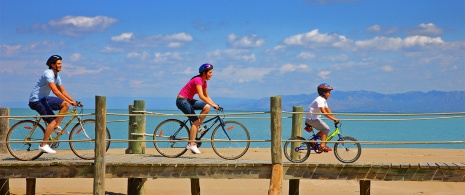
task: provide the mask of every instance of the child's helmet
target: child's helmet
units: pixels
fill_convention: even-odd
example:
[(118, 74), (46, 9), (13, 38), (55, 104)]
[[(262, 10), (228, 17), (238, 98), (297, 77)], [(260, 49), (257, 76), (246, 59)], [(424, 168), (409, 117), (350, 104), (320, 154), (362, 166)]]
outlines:
[(332, 86), (330, 86), (330, 85), (326, 83), (324, 83), (320, 84), (317, 88), (317, 90), (319, 95), (323, 95), (323, 93), (329, 91), (333, 90)]
[(202, 64), (199, 68), (199, 73), (201, 73), (205, 71), (207, 71), (213, 69), (213, 65), (212, 65), (208, 63), (204, 63), (206, 64)]

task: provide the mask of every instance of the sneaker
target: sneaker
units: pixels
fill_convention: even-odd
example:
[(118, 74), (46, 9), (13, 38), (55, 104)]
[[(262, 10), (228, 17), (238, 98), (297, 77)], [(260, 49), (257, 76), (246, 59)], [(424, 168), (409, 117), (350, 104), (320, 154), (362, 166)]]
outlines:
[(187, 145), (186, 149), (190, 150), (192, 153), (196, 154), (200, 154), (201, 153), (197, 147), (197, 145), (193, 145), (191, 146), (192, 145)]
[(39, 144), (38, 150), (45, 153), (56, 153), (56, 151), (50, 148), (51, 147), (47, 144), (43, 146), (40, 146)]
[[(62, 131), (62, 128), (59, 126), (58, 126), (51, 132), (58, 134)], [(70, 132), (67, 131), (63, 132), (63, 134), (70, 134), (68, 133)]]
[(198, 128), (197, 135), (197, 137), (200, 137), (203, 133), (204, 132), (206, 131), (206, 128), (201, 126)]

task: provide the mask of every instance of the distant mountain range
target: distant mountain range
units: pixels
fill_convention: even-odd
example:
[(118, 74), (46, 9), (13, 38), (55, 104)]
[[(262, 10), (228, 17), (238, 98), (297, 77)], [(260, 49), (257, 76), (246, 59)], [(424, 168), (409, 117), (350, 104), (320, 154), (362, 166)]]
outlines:
[[(439, 112), (465, 112), (465, 91), (457, 91), (445, 92), (441, 91), (419, 92), (410, 92), (395, 94), (383, 94), (367, 91), (351, 91), (347, 92), (339, 91), (333, 91), (328, 103), (333, 112), (390, 112), (397, 113), (402, 112), (406, 113)], [(127, 109), (129, 104), (133, 104), (135, 100), (145, 100), (147, 110), (177, 110), (174, 98), (148, 97), (142, 97), (138, 98), (132, 97), (106, 97), (107, 105), (107, 109)], [(269, 111), (270, 103), (270, 97), (258, 99), (240, 98), (227, 98), (215, 97), (214, 100), (227, 110), (258, 111)], [(317, 97), (316, 93), (312, 94), (290, 95), (281, 95), (282, 99), (282, 107), (283, 111), (292, 111), (293, 106), (303, 106), (305, 111), (308, 105)], [(6, 103), (2, 103), (0, 107), (19, 108), (28, 108), (27, 102), (10, 102)], [(81, 99), (87, 108), (94, 108), (95, 104), (95, 99), (93, 97)]]

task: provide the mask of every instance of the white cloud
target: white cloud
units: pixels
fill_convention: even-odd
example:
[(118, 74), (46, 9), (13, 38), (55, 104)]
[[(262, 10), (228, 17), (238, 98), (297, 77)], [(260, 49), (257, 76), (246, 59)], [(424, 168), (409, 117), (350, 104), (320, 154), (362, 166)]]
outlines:
[(78, 61), (82, 59), (82, 55), (78, 53), (73, 53), (69, 58), (70, 61), (74, 62)]
[(298, 54), (297, 57), (299, 59), (306, 60), (310, 60), (315, 58), (317, 56), (313, 53), (309, 52), (302, 52)]
[(72, 64), (68, 63), (64, 66), (66, 66), (65, 70), (63, 72), (64, 75), (71, 76), (77, 75), (92, 74), (97, 74), (109, 69), (108, 67), (104, 66), (100, 67), (97, 69), (92, 70), (87, 68), (83, 66), (76, 66)]
[(423, 23), (421, 24), (419, 24), (416, 28), (412, 30), (412, 33), (418, 35), (438, 35), (443, 33), (443, 30), (434, 24), (432, 23), (426, 23), (428, 24)]
[(248, 36), (238, 37), (234, 34), (230, 34), (228, 37), (228, 41), (231, 46), (235, 48), (249, 48), (258, 47), (262, 46), (265, 42), (264, 39), (260, 38), (253, 34)]
[(417, 35), (416, 36), (412, 36), (406, 37), (404, 41), (404, 45), (407, 47), (421, 46), (436, 45), (440, 45), (444, 44), (444, 41), (439, 37), (433, 38), (425, 36), (421, 36)]
[(391, 66), (389, 66), (385, 65), (387, 66), (382, 66), (381, 69), (382, 71), (387, 72), (392, 72), (393, 71), (393, 67)]
[(398, 50), (402, 48), (403, 44), (403, 42), (401, 38), (395, 38), (379, 37), (375, 37), (375, 38), (367, 40), (355, 41), (355, 46), (360, 49), (364, 49), (369, 50), (373, 49), (385, 51), (390, 50)]
[(328, 79), (330, 74), (331, 74), (331, 71), (321, 71), (317, 73), (318, 76), (323, 79)]
[(66, 16), (59, 19), (48, 21), (48, 25), (56, 30), (59, 34), (63, 34), (71, 36), (77, 36), (83, 33), (88, 32), (99, 31), (103, 30), (107, 28), (118, 21), (117, 19), (105, 16), (85, 17), (87, 16)]
[(117, 36), (115, 36), (111, 37), (111, 40), (117, 42), (127, 42), (134, 38), (134, 33), (130, 32), (132, 33), (123, 33)]
[(252, 62), (256, 61), (256, 59), (255, 54), (251, 53), (249, 50), (243, 49), (231, 49), (227, 50), (217, 50), (212, 52), (208, 52), (207, 55), (207, 57), (211, 58), (224, 60), (226, 59), (230, 59), (248, 62)]
[(375, 33), (377, 33), (381, 31), (381, 26), (379, 25), (374, 25), (369, 27), (365, 30), (368, 32)]
[(22, 47), (21, 45), (6, 45), (2, 44), (4, 45), (0, 45), (0, 56), (12, 56), (18, 53)]
[(228, 82), (245, 83), (257, 81), (261, 81), (265, 76), (271, 73), (271, 72), (275, 70), (274, 68), (266, 67), (245, 67), (230, 66), (226, 67), (222, 67), (222, 68), (217, 70), (217, 73), (221, 79), (226, 81)]
[(290, 64), (286, 64), (282, 66), (279, 70), (281, 73), (292, 72), (293, 72), (299, 69), (307, 69), (308, 67), (308, 66), (304, 64), (296, 65)]
[(178, 52), (167, 52), (163, 53), (157, 52), (153, 55), (155, 56), (154, 61), (155, 63), (166, 62), (172, 60), (182, 60), (181, 54)]
[(348, 39), (344, 36), (336, 34), (337, 33), (329, 34), (325, 33), (323, 34), (319, 33), (318, 29), (316, 29), (309, 32), (292, 36), (285, 39), (284, 38), (284, 43), (288, 45), (305, 46), (315, 48), (324, 46), (329, 47), (345, 48), (349, 46), (352, 42), (352, 40)]
[(106, 46), (101, 50), (100, 51), (100, 52), (107, 53), (119, 53), (125, 51), (121, 48), (112, 47), (108, 46)]

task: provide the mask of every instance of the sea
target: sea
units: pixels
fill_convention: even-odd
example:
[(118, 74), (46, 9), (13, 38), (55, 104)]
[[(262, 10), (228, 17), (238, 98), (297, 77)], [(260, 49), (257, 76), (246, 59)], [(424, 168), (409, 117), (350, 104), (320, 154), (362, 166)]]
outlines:
[[(401, 114), (397, 113), (335, 113), (335, 116), (343, 123), (340, 129), (342, 136), (350, 136), (361, 142), (363, 148), (433, 148), (456, 149), (465, 149), (465, 113), (416, 113), (412, 114), (406, 113)], [(230, 120), (237, 121), (243, 124), (248, 130), (252, 140), (257, 141), (251, 143), (250, 148), (270, 148), (270, 142), (264, 142), (264, 140), (270, 140), (271, 135), (270, 128), (270, 112), (236, 111), (231, 112), (225, 112), (226, 115), (224, 120), (229, 121)], [(107, 127), (111, 134), (111, 138), (117, 140), (128, 140), (128, 110), (120, 109), (107, 109)], [(182, 120), (186, 119), (179, 110), (148, 110), (146, 117), (146, 133), (152, 134), (158, 124), (162, 121), (170, 118), (174, 118)], [(10, 116), (21, 116), (21, 118), (16, 118), (10, 119), (10, 127), (19, 120), (24, 119), (31, 119), (38, 114), (34, 111), (26, 108), (12, 108), (10, 111)], [(282, 139), (286, 140), (291, 137), (292, 127), (292, 113), (287, 112), (283, 112), (282, 117)], [(113, 142), (110, 148), (127, 148), (128, 144), (124, 142)], [(94, 118), (94, 109), (83, 109), (82, 114), (91, 114), (83, 118)], [(326, 120), (332, 131), (334, 130), (332, 121)], [(307, 138), (312, 135), (303, 130), (303, 137)], [(154, 147), (152, 143), (149, 142), (146, 144), (148, 148)], [(206, 137), (209, 138), (212, 131), (207, 133)], [(151, 140), (151, 137), (147, 137), (146, 140)], [(63, 121), (67, 121), (66, 117)]]

